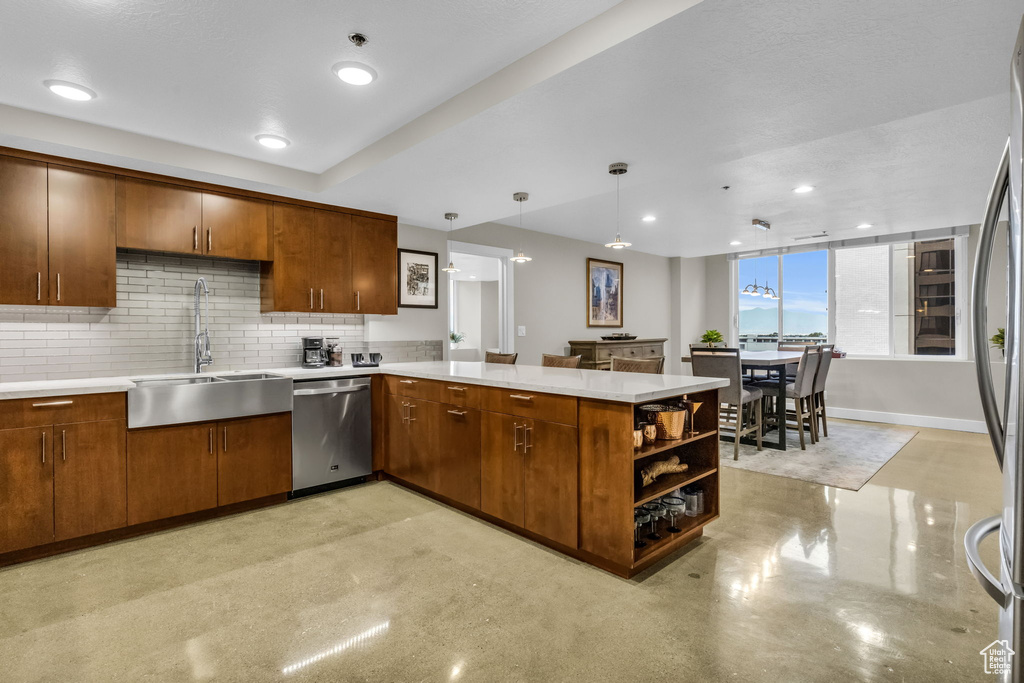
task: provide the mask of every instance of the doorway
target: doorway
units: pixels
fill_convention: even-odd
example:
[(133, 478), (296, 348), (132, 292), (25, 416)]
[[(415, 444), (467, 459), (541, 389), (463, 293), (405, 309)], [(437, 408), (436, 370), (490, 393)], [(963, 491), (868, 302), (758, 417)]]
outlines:
[(452, 260), (459, 272), (449, 274), (449, 327), (451, 338), (449, 344), (449, 359), (455, 361), (483, 361), (486, 352), (509, 353), (514, 352), (514, 336), (513, 271), (508, 260), (513, 255), (512, 250), (451, 241), (449, 246)]

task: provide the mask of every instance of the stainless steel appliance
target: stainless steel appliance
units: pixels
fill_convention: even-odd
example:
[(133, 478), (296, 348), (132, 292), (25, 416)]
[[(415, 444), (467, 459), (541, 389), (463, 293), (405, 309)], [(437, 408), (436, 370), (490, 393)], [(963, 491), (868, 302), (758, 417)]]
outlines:
[[(1024, 417), (1024, 376), (1022, 372), (1024, 284), (1024, 240), (1022, 234), (1024, 187), (1022, 144), (1024, 140), (1024, 24), (1023, 20), (1011, 60), (1011, 131), (991, 191), (979, 241), (973, 286), (973, 333), (978, 379), (986, 422), (996, 456), (1003, 474), (1003, 513), (981, 521), (970, 528), (964, 538), (970, 569), (986, 591), (999, 605), (999, 639), (1007, 642), (993, 644), (996, 649), (1013, 651), (1015, 655), (1008, 655), (1009, 666), (999, 668), (992, 680), (1017, 682), (1024, 679), (1024, 560), (1024, 441), (1019, 431)], [(1006, 197), (1009, 217), (1007, 286), (1007, 316), (1005, 334), (1006, 383), (1001, 419), (988, 356), (987, 291), (996, 226)], [(1000, 565), (997, 576), (980, 561), (979, 545), (986, 536), (999, 532)]]
[(286, 412), (292, 410), (292, 380), (286, 377), (263, 373), (250, 373), (218, 376), (186, 377), (172, 377), (160, 379), (133, 379), (135, 386), (127, 390), (127, 419), (129, 429), (235, 418)]
[(320, 337), (302, 337), (303, 355), (302, 367), (307, 368), (320, 368), (325, 366), (328, 361), (328, 352), (324, 338)]
[(294, 391), (292, 457), (293, 461), (293, 496), (320, 491), (348, 480), (368, 476), (372, 471), (371, 408), (371, 381), (369, 377), (339, 379), (294, 381)]

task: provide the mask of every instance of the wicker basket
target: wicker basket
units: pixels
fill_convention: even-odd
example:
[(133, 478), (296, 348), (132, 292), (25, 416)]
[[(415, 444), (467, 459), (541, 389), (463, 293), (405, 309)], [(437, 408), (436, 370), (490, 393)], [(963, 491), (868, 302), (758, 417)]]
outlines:
[(662, 440), (675, 440), (681, 438), (685, 430), (687, 413), (684, 408), (673, 406), (657, 404), (647, 404), (639, 407), (643, 411), (650, 413), (657, 429), (657, 439)]

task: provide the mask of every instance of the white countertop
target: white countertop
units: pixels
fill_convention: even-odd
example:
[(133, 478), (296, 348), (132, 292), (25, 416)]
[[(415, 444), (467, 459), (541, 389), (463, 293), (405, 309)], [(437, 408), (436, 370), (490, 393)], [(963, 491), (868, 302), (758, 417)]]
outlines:
[[(233, 375), (257, 372), (281, 375), (301, 380), (373, 375), (380, 373), (540, 392), (629, 403), (638, 403), (727, 386), (727, 379), (585, 370), (522, 365), (489, 364), (478, 362), (438, 362), (385, 363), (379, 368), (356, 368), (349, 366), (308, 369), (299, 367), (269, 368), (203, 373), (214, 375)], [(0, 383), (0, 400), (78, 394), (124, 392), (135, 386), (132, 380), (195, 376), (193, 372), (181, 374), (38, 381)]]

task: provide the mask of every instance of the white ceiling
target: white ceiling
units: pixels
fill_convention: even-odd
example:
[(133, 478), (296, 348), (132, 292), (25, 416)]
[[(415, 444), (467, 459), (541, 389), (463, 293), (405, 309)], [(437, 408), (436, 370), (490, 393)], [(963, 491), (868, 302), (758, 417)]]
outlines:
[[(601, 243), (614, 237), (614, 180), (605, 169), (614, 160), (631, 164), (622, 181), (622, 236), (643, 252), (690, 256), (753, 248), (752, 217), (772, 222), (771, 244), (791, 244), (791, 237), (827, 230), (832, 237), (915, 230), (977, 222), (1009, 125), (1009, 59), (1023, 9), (1019, 0), (974, 0), (943, 4), (928, 0), (706, 0), (689, 9), (686, 0), (503, 2), (311, 3), (292, 13), (267, 0), (202, 3), (7, 0), (0, 35), (0, 121), (0, 143), (206, 179), (399, 215), (403, 222), (445, 229), (445, 211), (458, 211), (463, 226), (489, 221), (519, 223), (512, 191), (531, 192), (523, 227)], [(330, 73), (330, 65), (342, 59), (361, 59), (380, 71), (380, 80), (362, 90), (345, 86)], [(94, 103), (72, 103), (54, 97), (40, 85), (45, 77), (78, 81), (101, 93)], [(438, 120), (437, 114), (468, 88), (487, 104)], [(265, 151), (251, 140), (259, 132), (280, 133), (295, 142), (284, 154)], [(355, 29), (372, 40), (359, 58), (343, 36)], [(106, 128), (57, 127), (66, 116)], [(793, 186), (815, 184), (814, 193), (795, 196)], [(659, 218), (651, 225), (638, 222), (646, 212)], [(875, 225), (871, 232), (852, 229), (864, 221)], [(211, 154), (231, 155), (212, 165)], [(590, 43), (579, 49), (588, 26)]]

